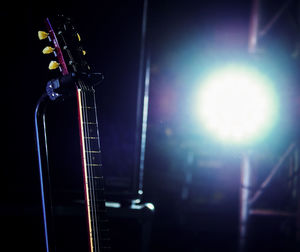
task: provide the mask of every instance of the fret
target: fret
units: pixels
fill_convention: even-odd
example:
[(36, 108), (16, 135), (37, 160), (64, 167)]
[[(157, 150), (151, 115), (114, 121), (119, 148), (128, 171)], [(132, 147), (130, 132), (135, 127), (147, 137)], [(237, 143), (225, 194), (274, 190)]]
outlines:
[(89, 153), (99, 154), (102, 152), (99, 150), (87, 150), (84, 152)]
[(92, 157), (92, 156), (97, 157), (97, 156), (100, 157), (101, 155), (99, 151), (98, 153), (99, 149), (99, 145), (98, 141), (92, 141), (88, 140), (85, 144), (85, 148), (87, 149), (85, 152), (87, 156)]
[[(102, 185), (103, 188), (104, 184), (104, 180), (103, 173), (102, 169), (98, 168), (100, 166), (89, 166), (89, 169), (87, 173), (88, 173), (86, 179), (87, 177), (89, 183), (89, 181), (93, 181), (95, 185)], [(103, 184), (102, 182), (103, 180)]]
[(87, 163), (87, 166), (100, 167), (103, 165), (101, 164), (97, 164), (99, 163), (95, 164), (91, 163)]
[(94, 123), (92, 122), (86, 122), (84, 123), (83, 121), (82, 125), (84, 132), (84, 136), (82, 137), (97, 137), (99, 136), (98, 131), (98, 125), (95, 121)]
[[(88, 155), (100, 156), (101, 152), (98, 148), (96, 148), (93, 150), (94, 149), (89, 149), (91, 147), (88, 146), (86, 147), (89, 147), (88, 150), (85, 150), (85, 153)], [(96, 147), (98, 147), (97, 145)], [(98, 143), (97, 144), (98, 146)]]
[[(90, 160), (88, 161), (86, 165), (89, 170), (89, 174), (88, 175), (99, 177), (101, 177), (103, 175), (102, 172), (102, 164), (100, 162), (100, 157), (96, 157), (92, 160), (91, 159), (93, 158), (89, 157)], [(93, 162), (91, 161), (96, 162), (91, 164), (88, 163), (89, 161), (91, 162)], [(91, 172), (93, 173), (90, 173)]]
[(92, 125), (97, 125), (97, 122), (85, 121), (83, 121), (83, 124)]
[[(85, 151), (87, 157), (92, 158), (92, 157), (96, 158), (97, 157), (101, 157), (101, 152), (97, 152), (99, 151), (99, 146), (97, 142), (96, 143), (92, 143), (90, 142), (85, 144), (85, 148), (89, 150)], [(95, 161), (94, 163), (96, 163)]]
[(95, 110), (96, 108), (92, 106), (83, 106), (80, 108), (90, 110)]
[(100, 163), (96, 163), (90, 164), (86, 163), (87, 172), (87, 176), (102, 177), (103, 175), (102, 164)]
[[(95, 137), (90, 138), (89, 136), (84, 136), (85, 143), (90, 144), (90, 146), (93, 146), (98, 147), (98, 151), (99, 149), (99, 139)], [(88, 150), (91, 148), (87, 149)]]
[(87, 176), (88, 179), (104, 179), (104, 177), (102, 176)]

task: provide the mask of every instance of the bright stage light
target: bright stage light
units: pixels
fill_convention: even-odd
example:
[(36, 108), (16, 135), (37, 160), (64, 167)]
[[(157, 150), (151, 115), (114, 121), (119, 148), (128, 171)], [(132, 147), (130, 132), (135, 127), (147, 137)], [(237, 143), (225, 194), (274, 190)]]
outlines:
[(233, 65), (212, 73), (202, 84), (197, 99), (197, 113), (203, 126), (212, 134), (224, 141), (232, 143), (248, 143), (256, 139), (265, 133), (272, 125), (276, 117), (277, 109), (277, 101), (275, 93), (270, 84), (270, 81), (255, 70)]

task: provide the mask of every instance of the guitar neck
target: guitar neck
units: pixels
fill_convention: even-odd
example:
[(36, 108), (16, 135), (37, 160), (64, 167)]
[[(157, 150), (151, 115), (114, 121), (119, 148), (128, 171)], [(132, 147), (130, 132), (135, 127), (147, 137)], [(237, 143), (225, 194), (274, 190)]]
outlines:
[(97, 113), (95, 99), (95, 92), (93, 88), (77, 88), (77, 97), (79, 117), (79, 124), (81, 144), (81, 151), (83, 172), (87, 217), (89, 236), (89, 240), (90, 252), (97, 252), (109, 250), (108, 228), (106, 214), (104, 192), (104, 187), (103, 170), (101, 160), (101, 155), (99, 135), (97, 117)]
[[(81, 38), (76, 28), (72, 23), (71, 19), (62, 15), (58, 15), (56, 21), (51, 23), (47, 17), (46, 21), (47, 32), (39, 30), (38, 35), (40, 40), (47, 39), (52, 43), (52, 46), (47, 46), (41, 51), (45, 54), (53, 54), (56, 59), (51, 61), (48, 68), (51, 70), (59, 69), (62, 75), (61, 77), (54, 80), (55, 85), (48, 85), (49, 91), (54, 96), (53, 100), (65, 93), (63, 82), (68, 91), (72, 87), (76, 88), (78, 108), (81, 149), (85, 197), (86, 211), (90, 252), (100, 252), (110, 250), (108, 231), (108, 222), (106, 216), (106, 212), (104, 194), (104, 184), (98, 127), (94, 85), (103, 80), (102, 74), (98, 73), (91, 73), (90, 68), (85, 58), (85, 51), (82, 46), (81, 42)], [(47, 234), (46, 234), (46, 244), (48, 247)]]

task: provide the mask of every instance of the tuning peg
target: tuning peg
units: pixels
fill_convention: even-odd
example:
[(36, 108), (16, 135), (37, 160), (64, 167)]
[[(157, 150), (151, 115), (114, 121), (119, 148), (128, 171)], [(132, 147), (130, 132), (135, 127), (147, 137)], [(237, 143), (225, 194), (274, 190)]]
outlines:
[(46, 39), (48, 37), (49, 33), (42, 31), (38, 31), (38, 38), (41, 40)]
[(78, 40), (79, 41), (81, 41), (81, 37), (80, 37), (79, 33), (76, 33)]
[(51, 70), (57, 69), (58, 68), (60, 64), (56, 61), (51, 61), (49, 64), (48, 68)]
[(47, 46), (43, 49), (42, 53), (45, 54), (49, 54), (54, 52), (55, 50), (56, 49), (49, 46)]
[(85, 55), (86, 55), (86, 51), (84, 50), (82, 50), (82, 54)]

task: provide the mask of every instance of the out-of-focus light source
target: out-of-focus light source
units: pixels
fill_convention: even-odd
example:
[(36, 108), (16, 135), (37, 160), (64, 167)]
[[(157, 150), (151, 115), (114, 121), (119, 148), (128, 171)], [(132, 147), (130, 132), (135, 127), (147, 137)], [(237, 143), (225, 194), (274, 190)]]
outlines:
[(271, 85), (270, 81), (255, 69), (248, 68), (234, 65), (230, 65), (220, 70), (211, 73), (201, 84), (200, 90), (197, 94), (196, 111), (198, 117), (203, 126), (212, 134), (222, 141), (236, 144), (248, 143), (252, 142), (267, 132), (273, 124), (276, 118), (278, 104), (275, 93)]

